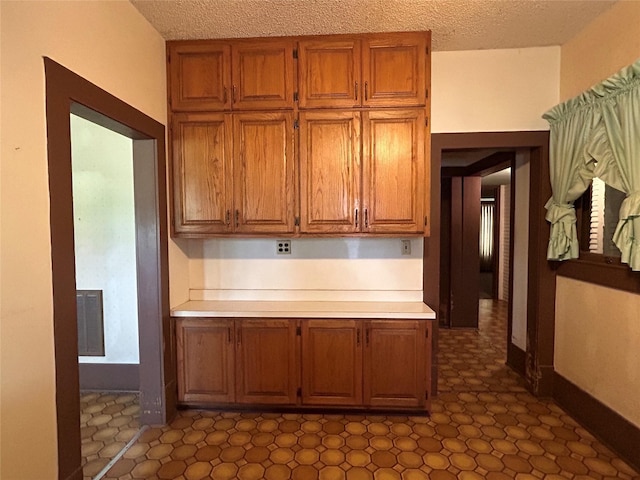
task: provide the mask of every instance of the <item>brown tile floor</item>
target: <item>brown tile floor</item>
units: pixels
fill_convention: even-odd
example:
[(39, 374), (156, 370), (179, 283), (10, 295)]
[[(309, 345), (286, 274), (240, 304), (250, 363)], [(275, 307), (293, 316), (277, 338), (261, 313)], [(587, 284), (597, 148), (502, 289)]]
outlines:
[(85, 480), (93, 478), (114, 458), (137, 433), (140, 427), (138, 420), (139, 412), (138, 393), (82, 392), (80, 400), (81, 404), (81, 428), (83, 467), (83, 475)]
[(440, 338), (440, 395), (434, 399), (432, 417), (234, 413), (196, 410), (182, 411), (170, 426), (148, 429), (111, 469), (105, 478), (116, 479), (150, 478), (173, 479), (291, 479), (399, 480), (550, 479), (640, 479), (639, 475), (553, 403), (535, 398), (527, 393), (518, 377), (505, 366), (505, 318), (503, 305), (493, 306), (491, 301), (482, 301), (480, 331), (442, 330)]

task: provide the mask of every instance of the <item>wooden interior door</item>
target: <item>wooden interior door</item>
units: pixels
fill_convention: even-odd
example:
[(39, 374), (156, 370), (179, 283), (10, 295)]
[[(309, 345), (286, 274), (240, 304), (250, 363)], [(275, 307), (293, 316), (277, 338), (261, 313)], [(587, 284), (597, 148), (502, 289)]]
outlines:
[(234, 363), (233, 320), (208, 319), (204, 318), (176, 319), (177, 360), (178, 370), (178, 400), (187, 403), (229, 403), (234, 401)]
[(360, 219), (358, 215), (360, 190), (360, 154), (361, 150), (360, 129), (360, 113), (351, 111), (315, 111), (300, 113), (300, 227), (300, 232), (311, 233), (352, 233), (360, 230)]
[(172, 165), (173, 171), (174, 233), (220, 233), (229, 231), (231, 227), (230, 220), (232, 200), (233, 177), (231, 147), (231, 121), (228, 114), (218, 113), (177, 114), (173, 116), (172, 140), (173, 150)]
[(424, 233), (425, 174), (425, 111), (421, 108), (402, 110), (375, 110), (363, 114), (363, 203), (364, 212), (363, 221), (363, 231), (371, 233)]
[(364, 376), (364, 401), (366, 405), (381, 407), (387, 406), (404, 407), (424, 407), (426, 397), (425, 322), (416, 320), (372, 320), (367, 323), (365, 337)]
[(417, 106), (426, 105), (427, 87), (426, 78), (428, 38), (423, 31), (414, 33), (388, 34), (369, 36), (363, 41), (363, 70), (364, 92), (363, 105), (372, 107), (383, 106), (392, 107)]
[(289, 39), (262, 39), (258, 41), (238, 41), (232, 44), (232, 101), (234, 110), (241, 109), (278, 109), (293, 108), (293, 95), (294, 91), (293, 82), (294, 75), (293, 62), (293, 51), (294, 41)]
[(299, 383), (299, 369), (298, 352), (296, 338), (297, 321), (286, 319), (243, 319), (236, 321), (236, 399), (237, 403), (262, 404), (295, 404), (297, 400), (297, 390)]
[(336, 320), (322, 319), (320, 320), (302, 320), (302, 404), (307, 405), (360, 405), (362, 401), (362, 360), (361, 329), (360, 322), (353, 320)]
[(234, 201), (235, 205), (234, 216), (235, 232), (240, 233), (292, 233), (294, 229), (294, 206), (295, 191), (294, 180), (293, 115), (289, 112), (276, 112), (274, 113), (248, 113), (234, 114), (234, 156), (235, 172)]
[(227, 110), (231, 108), (231, 98), (229, 92), (229, 88), (231, 84), (231, 50), (229, 44), (208, 42), (204, 44), (169, 45), (169, 60), (171, 103), (171, 111), (212, 111)]
[(360, 40), (343, 38), (339, 40), (301, 40), (298, 45), (299, 101), (299, 108), (347, 108), (359, 106), (362, 98), (361, 65), (361, 47)]

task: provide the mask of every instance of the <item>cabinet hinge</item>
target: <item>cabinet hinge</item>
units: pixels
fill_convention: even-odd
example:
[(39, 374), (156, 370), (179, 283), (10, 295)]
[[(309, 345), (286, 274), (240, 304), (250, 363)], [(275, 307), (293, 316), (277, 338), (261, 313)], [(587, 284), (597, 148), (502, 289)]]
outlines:
[(425, 400), (428, 400), (429, 398), (429, 392), (427, 391), (425, 391)]
[(429, 48), (427, 45), (426, 50), (426, 54), (428, 57), (429, 53)]
[(298, 51), (299, 50), (295, 49), (293, 51), (293, 57), (294, 59), (298, 59)]
[(427, 87), (426, 92), (426, 97), (428, 100), (429, 96), (429, 90)]
[(296, 120), (294, 120), (294, 129), (299, 129), (299, 122), (296, 118)]
[(294, 226), (299, 226), (300, 224), (300, 217), (297, 217), (297, 215), (294, 219)]
[(429, 119), (427, 116), (425, 119), (425, 126), (428, 126), (429, 124)]
[(301, 397), (302, 395), (302, 391), (301, 387), (298, 387), (297, 390), (297, 397)]
[(299, 94), (298, 92), (294, 92), (293, 94), (293, 98), (294, 102), (298, 102), (299, 100)]
[(424, 218), (424, 226), (426, 227), (428, 224), (428, 218), (426, 215)]
[(296, 336), (301, 336), (301, 328), (302, 327), (298, 326), (296, 328)]

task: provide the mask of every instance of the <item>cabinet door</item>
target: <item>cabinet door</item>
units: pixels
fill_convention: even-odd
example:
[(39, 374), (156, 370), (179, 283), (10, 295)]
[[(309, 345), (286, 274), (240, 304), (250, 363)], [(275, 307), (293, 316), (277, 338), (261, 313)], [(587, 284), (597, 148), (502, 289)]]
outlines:
[(362, 405), (362, 363), (361, 328), (359, 322), (352, 320), (302, 320), (302, 403), (308, 405)]
[(236, 382), (236, 398), (238, 403), (269, 404), (295, 404), (297, 400), (297, 390), (299, 383), (299, 367), (296, 337), (296, 328), (297, 322), (293, 320), (278, 320), (244, 319), (236, 322)]
[(171, 105), (172, 111), (203, 111), (226, 110), (231, 109), (231, 101), (229, 90), (231, 83), (231, 50), (228, 44), (209, 42), (210, 43), (173, 45), (169, 45), (169, 58)]
[(388, 34), (369, 36), (363, 42), (363, 70), (364, 92), (363, 105), (374, 107), (383, 106), (388, 107), (413, 106), (426, 105), (426, 68), (428, 37), (423, 31), (414, 33)]
[(356, 39), (343, 39), (339, 40), (310, 40), (300, 41), (298, 45), (299, 57), (298, 63), (299, 81), (299, 108), (333, 107), (338, 108), (348, 108), (360, 105), (362, 96), (361, 67), (361, 50), (360, 41)]
[(192, 319), (176, 319), (178, 383), (178, 400), (182, 402), (203, 403), (228, 403), (234, 401), (234, 363), (233, 320), (222, 320), (198, 318)]
[(230, 219), (232, 204), (232, 196), (231, 131), (232, 125), (228, 115), (221, 114), (175, 114), (172, 119), (173, 175), (174, 231), (179, 234), (200, 233), (219, 233), (229, 231), (231, 227)]
[(402, 110), (376, 110), (363, 114), (363, 199), (364, 217), (363, 231), (371, 233), (424, 233), (424, 220), (423, 216), (425, 183), (424, 167), (425, 161), (425, 113), (423, 108)]
[(300, 231), (307, 233), (351, 233), (359, 231), (359, 220), (358, 216), (360, 188), (360, 113), (351, 111), (300, 112), (300, 212), (301, 220)]
[(232, 93), (233, 109), (274, 109), (293, 108), (293, 40), (273, 40), (263, 39), (258, 42), (254, 41), (238, 42), (232, 44)]
[(365, 335), (364, 384), (364, 401), (366, 405), (378, 407), (423, 407), (425, 403), (426, 384), (425, 335), (424, 321), (388, 320), (374, 320), (367, 323)]
[(294, 229), (294, 161), (292, 112), (280, 113), (243, 113), (234, 115), (234, 149), (235, 179), (234, 196), (235, 210), (234, 215), (235, 229), (236, 233), (292, 233)]

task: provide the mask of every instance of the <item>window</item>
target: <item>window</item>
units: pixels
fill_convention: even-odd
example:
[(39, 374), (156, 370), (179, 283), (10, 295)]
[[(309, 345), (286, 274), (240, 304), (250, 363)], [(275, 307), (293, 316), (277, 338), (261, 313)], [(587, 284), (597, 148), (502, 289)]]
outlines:
[(582, 227), (583, 237), (588, 236), (588, 242), (585, 242), (581, 245), (588, 245), (588, 249), (589, 253), (604, 255), (605, 257), (620, 258), (621, 252), (613, 241), (613, 235), (618, 224), (619, 214), (621, 204), (625, 197), (624, 193), (606, 184), (597, 177), (593, 179), (590, 190), (584, 195), (590, 195), (589, 213), (588, 220)]

